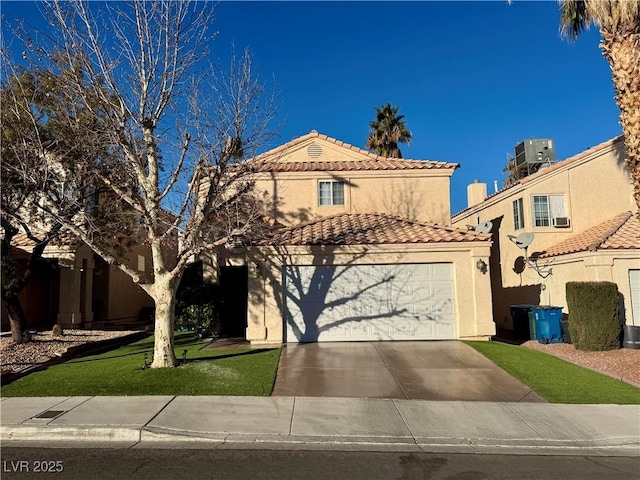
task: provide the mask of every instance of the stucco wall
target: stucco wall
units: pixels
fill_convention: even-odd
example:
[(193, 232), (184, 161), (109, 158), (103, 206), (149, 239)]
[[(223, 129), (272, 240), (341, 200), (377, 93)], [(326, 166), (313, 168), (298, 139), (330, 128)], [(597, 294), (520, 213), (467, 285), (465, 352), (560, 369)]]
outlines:
[(584, 252), (564, 256), (554, 259), (553, 266), (553, 274), (545, 281), (546, 289), (542, 294), (542, 304), (550, 304), (563, 307), (563, 313), (570, 313), (566, 303), (566, 283), (572, 281), (607, 281), (616, 283), (619, 291), (622, 296), (621, 322), (632, 324), (631, 296), (628, 270), (640, 267), (640, 253), (631, 251), (603, 251), (594, 253)]
[[(267, 195), (272, 214), (277, 220), (286, 225), (293, 225), (327, 216), (344, 213), (375, 213), (382, 212), (431, 223), (450, 224), (450, 212), (449, 191), (451, 170), (442, 169), (431, 171), (411, 170), (407, 171), (363, 172), (313, 172), (296, 174), (286, 173), (261, 174), (256, 181), (256, 192), (261, 195)], [(341, 206), (320, 206), (318, 196), (318, 182), (322, 180), (336, 180), (345, 182), (345, 204)]]
[(491, 292), (489, 275), (481, 273), (475, 266), (479, 259), (488, 260), (489, 246), (487, 242), (478, 242), (473, 244), (441, 245), (384, 245), (363, 247), (315, 248), (295, 247), (277, 252), (273, 249), (253, 249), (248, 253), (249, 277), (249, 294), (247, 339), (254, 343), (278, 343), (284, 340), (282, 289), (282, 265), (322, 265), (330, 255), (332, 265), (420, 263), (433, 263), (452, 262), (454, 275), (456, 330), (459, 338), (486, 338), (496, 333), (491, 310)]
[(154, 305), (153, 301), (142, 288), (133, 282), (130, 277), (115, 266), (109, 266), (109, 289), (107, 317), (103, 320), (109, 321), (126, 319), (131, 320), (138, 320), (140, 309), (144, 307), (151, 307)]

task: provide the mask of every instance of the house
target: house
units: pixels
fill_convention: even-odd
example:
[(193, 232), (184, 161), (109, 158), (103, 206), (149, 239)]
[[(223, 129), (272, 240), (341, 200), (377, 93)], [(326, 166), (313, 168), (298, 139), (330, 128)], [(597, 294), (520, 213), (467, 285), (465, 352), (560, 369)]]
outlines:
[[(141, 314), (153, 308), (153, 300), (123, 272), (116, 267), (108, 264), (86, 245), (64, 231), (46, 247), (30, 281), (19, 295), (29, 328), (50, 328), (56, 323), (64, 328), (101, 329), (133, 326), (141, 324)], [(13, 239), (14, 253), (17, 259), (19, 276), (24, 272), (34, 243), (24, 234), (17, 234)], [(129, 253), (131, 265), (135, 265), (141, 272), (150, 270), (149, 260), (141, 249)], [(3, 309), (2, 316), (2, 330), (9, 330), (9, 322)]]
[[(452, 216), (453, 227), (474, 226), (487, 221), (492, 222), (493, 243), (489, 265), (491, 274), (494, 318), (499, 328), (512, 329), (510, 305), (524, 304), (561, 306), (568, 314), (565, 296), (565, 286), (568, 281), (611, 281), (616, 283), (623, 299), (623, 321), (640, 326), (640, 228), (630, 175), (624, 159), (625, 151), (622, 137), (617, 137), (527, 176), (487, 197), (486, 185), (478, 182), (468, 186), (468, 208)], [(522, 238), (531, 242), (526, 251), (515, 243)]]
[(210, 270), (219, 270), (221, 283), (236, 270), (237, 292), (247, 292), (243, 325), (246, 337), (253, 343), (373, 340), (486, 339), (495, 333), (491, 310), (490, 281), (486, 269), (491, 247), (491, 235), (450, 227), (449, 181), (458, 164), (443, 162), (385, 158), (313, 131), (248, 161), (255, 163), (255, 186), (257, 194), (266, 197), (268, 213), (281, 227), (267, 237), (250, 240), (245, 252), (215, 252), (205, 262)]

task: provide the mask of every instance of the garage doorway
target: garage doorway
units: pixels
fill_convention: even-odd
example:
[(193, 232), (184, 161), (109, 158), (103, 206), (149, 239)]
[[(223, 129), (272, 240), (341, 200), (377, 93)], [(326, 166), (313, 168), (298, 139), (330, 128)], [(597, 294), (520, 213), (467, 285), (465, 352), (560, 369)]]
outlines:
[(627, 324), (635, 325), (636, 326), (640, 326), (640, 269), (634, 269), (629, 271), (630, 297), (632, 310), (631, 315), (631, 322), (627, 321)]
[(426, 264), (288, 266), (284, 268), (285, 298), (285, 342), (363, 341), (398, 340), (447, 340), (456, 339), (456, 321), (454, 291), (453, 268), (451, 263), (432, 263)]

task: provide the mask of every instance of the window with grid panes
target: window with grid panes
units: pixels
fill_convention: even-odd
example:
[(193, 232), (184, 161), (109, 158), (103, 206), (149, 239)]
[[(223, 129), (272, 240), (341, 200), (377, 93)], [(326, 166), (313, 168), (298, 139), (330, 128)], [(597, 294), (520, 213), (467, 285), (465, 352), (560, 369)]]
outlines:
[(519, 198), (513, 201), (513, 209), (514, 229), (517, 230), (524, 228), (524, 215), (523, 202), (523, 198)]
[(565, 206), (564, 195), (554, 194), (556, 195), (532, 195), (533, 226), (538, 227), (547, 227), (552, 226), (552, 218), (563, 217), (567, 217)]
[(324, 206), (341, 205), (345, 205), (344, 181), (319, 181), (318, 188), (319, 205)]

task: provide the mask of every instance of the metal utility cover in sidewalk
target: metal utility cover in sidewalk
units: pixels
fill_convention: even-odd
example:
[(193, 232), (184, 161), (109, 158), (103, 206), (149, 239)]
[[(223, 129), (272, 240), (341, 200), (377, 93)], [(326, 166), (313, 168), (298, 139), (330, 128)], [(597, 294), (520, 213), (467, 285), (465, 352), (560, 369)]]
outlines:
[(456, 331), (453, 270), (451, 263), (418, 264), (301, 266), (286, 266), (284, 270), (286, 342), (300, 342), (456, 339)]

